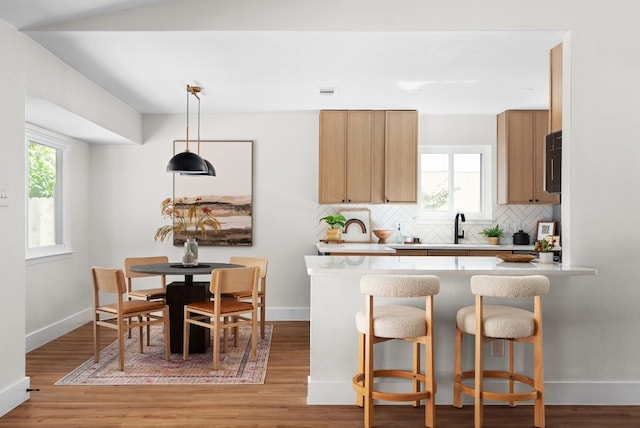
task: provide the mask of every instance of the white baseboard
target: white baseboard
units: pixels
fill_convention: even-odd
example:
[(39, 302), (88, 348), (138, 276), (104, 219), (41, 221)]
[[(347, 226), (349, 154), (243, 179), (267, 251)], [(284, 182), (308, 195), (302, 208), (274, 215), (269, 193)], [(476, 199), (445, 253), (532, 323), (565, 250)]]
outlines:
[(7, 413), (29, 399), (30, 393), (27, 391), (30, 386), (30, 377), (24, 377), (0, 392), (0, 417)]
[(91, 321), (92, 308), (91, 310), (90, 308), (65, 318), (29, 334), (25, 337), (26, 352), (29, 352), (65, 334), (77, 328), (86, 323)]
[[(640, 383), (610, 382), (545, 382), (545, 405), (640, 405)], [(308, 379), (308, 386), (307, 405), (346, 405), (355, 404), (355, 393), (352, 388), (351, 382), (318, 382)], [(452, 405), (452, 383), (439, 382), (436, 397), (436, 405)], [(398, 387), (398, 382), (384, 382), (378, 387), (386, 391), (406, 391), (406, 382), (403, 388)], [(468, 405), (474, 405), (471, 397), (464, 397), (463, 404)], [(404, 404), (398, 403), (384, 402), (384, 404)]]

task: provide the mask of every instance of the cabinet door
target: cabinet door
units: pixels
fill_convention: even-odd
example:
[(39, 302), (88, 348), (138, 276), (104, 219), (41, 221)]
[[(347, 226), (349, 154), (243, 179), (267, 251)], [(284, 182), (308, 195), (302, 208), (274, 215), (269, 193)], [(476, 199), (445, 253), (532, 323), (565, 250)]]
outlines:
[(369, 203), (372, 199), (372, 147), (374, 132), (374, 116), (372, 111), (349, 111), (347, 125), (346, 162), (346, 203)]
[(498, 155), (498, 203), (529, 204), (533, 202), (534, 175), (533, 138), (532, 134), (534, 126), (533, 116), (530, 111), (505, 111), (498, 116), (498, 143), (497, 147)]
[(385, 202), (396, 203), (417, 203), (417, 127), (418, 117), (416, 111), (387, 111), (385, 115)]
[(346, 201), (346, 149), (347, 127), (347, 111), (320, 111), (319, 136), (319, 204), (343, 203)]
[(562, 129), (562, 75), (563, 71), (562, 68), (563, 64), (562, 60), (563, 52), (563, 46), (562, 43), (552, 48), (550, 52), (550, 106), (549, 115), (550, 119), (549, 126), (549, 133), (555, 132)]

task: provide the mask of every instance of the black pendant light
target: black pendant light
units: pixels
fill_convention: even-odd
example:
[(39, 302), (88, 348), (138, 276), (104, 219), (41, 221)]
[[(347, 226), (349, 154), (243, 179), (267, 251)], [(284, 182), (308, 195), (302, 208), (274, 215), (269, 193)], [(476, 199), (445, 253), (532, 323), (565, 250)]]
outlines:
[(186, 150), (173, 156), (167, 165), (166, 172), (179, 173), (182, 175), (211, 175), (215, 176), (215, 171), (211, 163), (207, 161), (195, 153), (189, 151), (189, 94), (193, 95), (198, 101), (198, 147), (200, 138), (199, 134), (200, 112), (200, 99), (198, 95), (200, 87), (187, 85), (187, 106), (186, 110), (187, 114), (186, 141)]

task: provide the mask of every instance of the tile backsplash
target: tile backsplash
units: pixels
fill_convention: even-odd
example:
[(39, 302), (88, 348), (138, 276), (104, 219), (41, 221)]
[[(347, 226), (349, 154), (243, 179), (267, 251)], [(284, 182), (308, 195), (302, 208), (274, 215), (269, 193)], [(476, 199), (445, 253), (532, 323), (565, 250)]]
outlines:
[[(452, 216), (450, 224), (416, 224), (417, 206), (391, 205), (317, 205), (316, 210), (316, 220), (315, 241), (326, 238), (326, 225), (319, 221), (323, 216), (336, 214), (343, 210), (366, 208), (370, 210), (371, 216), (371, 229), (391, 229), (396, 230), (399, 222), (404, 236), (417, 237), (424, 243), (432, 243), (437, 244), (453, 242), (454, 220)], [(498, 224), (504, 229), (505, 234), (501, 240), (501, 244), (511, 244), (513, 232), (512, 225), (516, 223), (521, 225), (522, 230), (530, 234), (532, 241), (536, 235), (537, 222), (541, 220), (548, 220), (553, 218), (553, 205), (493, 205), (493, 216), (494, 220), (491, 225)], [(471, 221), (460, 224), (465, 233), (465, 237), (460, 243), (486, 243), (486, 238), (478, 233), (489, 224), (475, 224)], [(377, 238), (372, 234), (372, 241), (377, 243)], [(395, 242), (395, 236), (389, 240)]]

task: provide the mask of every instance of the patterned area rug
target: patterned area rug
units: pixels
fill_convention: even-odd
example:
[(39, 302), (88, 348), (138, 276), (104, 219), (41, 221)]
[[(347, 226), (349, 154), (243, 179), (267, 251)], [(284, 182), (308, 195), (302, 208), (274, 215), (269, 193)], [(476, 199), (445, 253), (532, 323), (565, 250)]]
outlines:
[(137, 334), (136, 330), (131, 338), (125, 340), (125, 370), (120, 372), (118, 361), (118, 345), (115, 341), (102, 350), (99, 363), (95, 363), (92, 357), (80, 366), (58, 381), (55, 385), (146, 385), (169, 384), (259, 384), (264, 383), (271, 341), (273, 326), (266, 326), (264, 339), (258, 338), (257, 362), (250, 361), (250, 340), (251, 328), (241, 327), (237, 347), (228, 344), (226, 353), (220, 352), (220, 367), (217, 371), (212, 369), (212, 347), (205, 354), (190, 354), (189, 360), (184, 361), (181, 354), (172, 354), (170, 362), (165, 359), (163, 334), (160, 326), (152, 326), (150, 347), (145, 345), (143, 354), (138, 353)]

